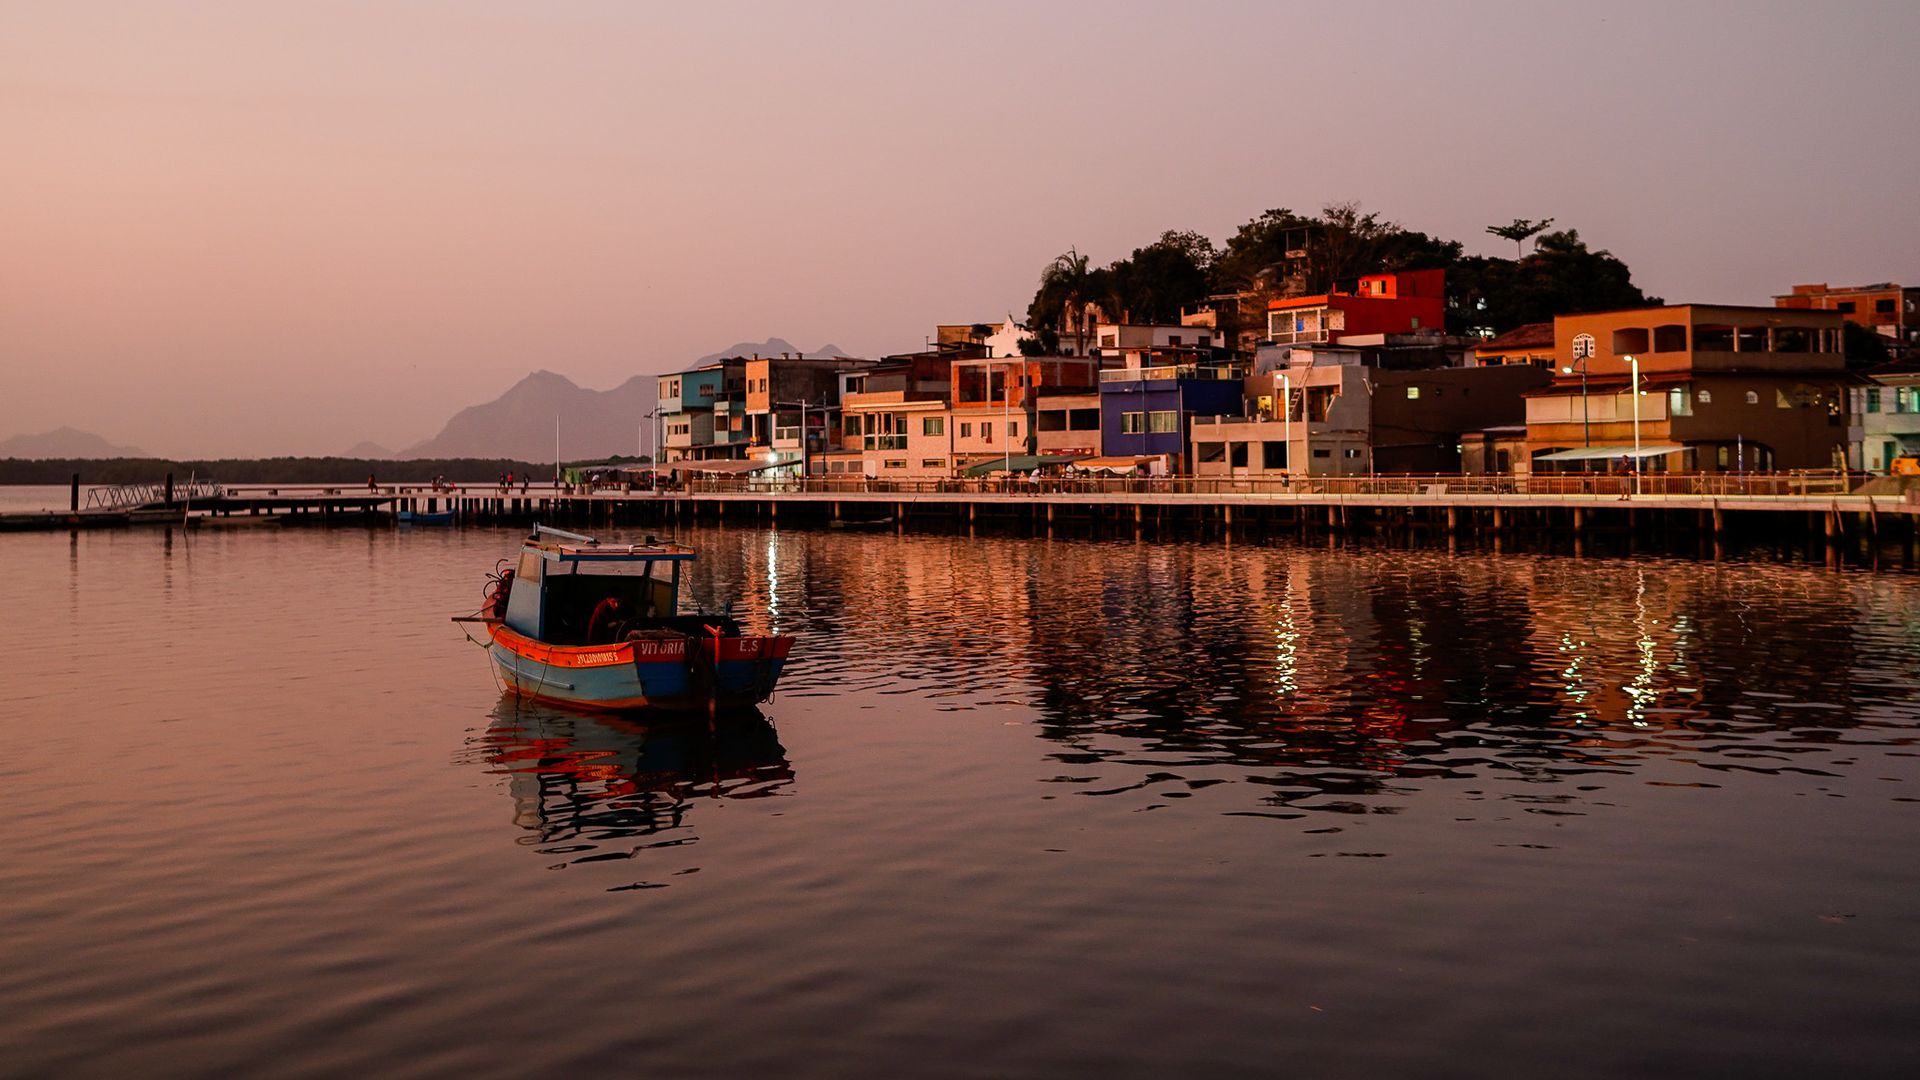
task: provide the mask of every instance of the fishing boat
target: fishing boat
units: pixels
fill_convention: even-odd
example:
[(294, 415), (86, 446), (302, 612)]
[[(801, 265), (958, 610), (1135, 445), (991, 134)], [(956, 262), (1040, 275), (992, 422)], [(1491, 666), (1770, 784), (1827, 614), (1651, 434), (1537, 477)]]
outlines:
[(429, 526), (451, 526), (455, 524), (455, 512), (451, 510), (432, 512), (402, 510), (397, 513), (397, 523), (404, 525)]
[(693, 549), (648, 537), (641, 545), (600, 544), (595, 538), (537, 525), (512, 565), (493, 574), (485, 609), (455, 621), (485, 624), (491, 661), (502, 682), (516, 694), (549, 701), (606, 710), (712, 710), (750, 707), (770, 698), (794, 641), (790, 635), (749, 635), (730, 615), (679, 612), (683, 569), (697, 557)]

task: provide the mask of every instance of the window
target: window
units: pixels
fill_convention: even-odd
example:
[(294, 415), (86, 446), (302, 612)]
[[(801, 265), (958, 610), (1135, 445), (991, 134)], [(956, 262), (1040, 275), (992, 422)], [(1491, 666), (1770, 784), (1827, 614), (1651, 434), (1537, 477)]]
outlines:
[(963, 438), (972, 438), (972, 424), (969, 422), (962, 422), (959, 427), (959, 435)]
[(1844, 301), (1836, 303), (1835, 307), (1836, 311), (1843, 314), (1853, 314), (1856, 310), (1856, 305), (1854, 301)]
[(1180, 346), (1182, 343), (1182, 335), (1173, 335), (1169, 337), (1169, 346)]
[(1590, 334), (1583, 334), (1573, 337), (1572, 342), (1572, 355), (1575, 360), (1592, 358), (1595, 354), (1595, 338)]
[(1780, 389), (1776, 389), (1776, 408), (1783, 409), (1792, 408), (1793, 402), (1786, 390)]
[(1148, 430), (1152, 433), (1173, 433), (1179, 431), (1179, 413), (1175, 411), (1152, 411), (1148, 417)]
[(1204, 442), (1196, 444), (1197, 454), (1197, 459), (1200, 463), (1217, 464), (1226, 461), (1227, 444), (1223, 442)]
[(1711, 404), (1712, 400), (1711, 391), (1704, 389), (1698, 391), (1696, 396), (1697, 400), (1700, 404)]
[(1007, 421), (1007, 434), (1009, 438), (1015, 438), (1019, 435), (1018, 426), (1018, 422), (1012, 421)]
[(1881, 411), (1881, 394), (1879, 389), (1874, 388), (1865, 390), (1865, 411), (1869, 413), (1877, 413)]
[(945, 459), (941, 458), (929, 458), (921, 460), (921, 467), (924, 469), (931, 469), (937, 470), (945, 468)]
[(1343, 458), (1350, 460), (1354, 460), (1360, 458), (1362, 452), (1357, 448), (1347, 448), (1343, 450)]
[(904, 469), (907, 463), (905, 459), (884, 459), (884, 467), (888, 469)]
[(1731, 448), (1725, 444), (1720, 444), (1717, 449), (1717, 466), (1725, 470), (1731, 463)]
[(1613, 331), (1611, 341), (1612, 351), (1616, 356), (1649, 352), (1650, 342), (1650, 334), (1646, 328), (1623, 328)]
[(1695, 352), (1729, 352), (1734, 350), (1734, 332), (1732, 326), (1708, 324), (1693, 327), (1694, 346)]
[(1406, 387), (1406, 398), (1409, 400), (1418, 400), (1421, 396), (1421, 387), (1410, 385)]
[(1122, 413), (1121, 422), (1121, 434), (1142, 434), (1145, 430), (1145, 413), (1139, 412)]
[(1668, 407), (1671, 416), (1692, 416), (1692, 402), (1686, 386), (1670, 388), (1668, 392)]
[(1896, 308), (1894, 300), (1890, 298), (1875, 300), (1875, 313), (1880, 314), (1891, 314), (1895, 312)]
[(1268, 470), (1285, 470), (1288, 466), (1288, 446), (1285, 442), (1271, 441), (1263, 444), (1262, 466)]
[(1312, 456), (1317, 459), (1327, 459), (1331, 457), (1331, 449), (1317, 448), (1312, 451)]
[(924, 417), (922, 423), (922, 436), (941, 436), (945, 434), (944, 417)]
[(1671, 324), (1654, 327), (1653, 335), (1653, 352), (1683, 352), (1687, 346), (1687, 329), (1685, 325)]
[(980, 432), (982, 440), (989, 443), (993, 442), (993, 423), (984, 421), (980, 423)]
[(1245, 468), (1248, 464), (1248, 452), (1249, 444), (1245, 442), (1235, 442), (1228, 445), (1229, 451), (1229, 466), (1235, 468)]
[(1749, 390), (1745, 394), (1745, 403), (1749, 405), (1759, 405), (1759, 396), (1757, 392)]
[(1809, 328), (1801, 327), (1782, 326), (1775, 328), (1773, 336), (1773, 350), (1782, 353), (1805, 353), (1813, 350), (1813, 339), (1815, 335)]

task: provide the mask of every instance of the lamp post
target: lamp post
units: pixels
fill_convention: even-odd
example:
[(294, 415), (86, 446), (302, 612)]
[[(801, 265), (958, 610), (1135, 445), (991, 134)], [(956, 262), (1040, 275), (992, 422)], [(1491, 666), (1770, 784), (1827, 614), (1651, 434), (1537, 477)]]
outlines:
[(1633, 465), (1634, 485), (1636, 494), (1640, 491), (1641, 451), (1640, 413), (1639, 401), (1640, 391), (1640, 377), (1637, 357), (1628, 355), (1623, 358), (1629, 363), (1631, 371), (1630, 395), (1632, 404), (1634, 447), (1634, 461)]
[(1286, 470), (1290, 475), (1292, 462), (1291, 419), (1291, 388), (1290, 373), (1283, 371), (1280, 375), (1282, 386), (1283, 432), (1283, 442), (1286, 447)]
[(1003, 432), (1005, 451), (1003, 463), (1003, 474), (1010, 479), (1010, 466), (1012, 442), (1010, 416), (1013, 372), (1011, 366), (1003, 377)]
[(648, 484), (649, 490), (656, 489), (661, 440), (658, 434), (658, 424), (657, 420), (660, 410), (657, 408), (642, 415), (642, 419), (647, 422), (642, 429), (648, 438), (648, 446), (644, 456), (648, 457)]
[(1572, 374), (1577, 368), (1581, 378), (1582, 397), (1583, 446), (1591, 447), (1590, 424), (1590, 417), (1588, 405), (1587, 361), (1584, 356), (1575, 359), (1574, 365), (1562, 367), (1562, 374)]

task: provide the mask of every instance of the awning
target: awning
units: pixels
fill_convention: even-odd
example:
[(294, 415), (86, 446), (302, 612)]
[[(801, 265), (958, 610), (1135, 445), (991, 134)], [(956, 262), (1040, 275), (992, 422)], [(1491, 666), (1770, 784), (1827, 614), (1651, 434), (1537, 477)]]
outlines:
[(1161, 455), (1140, 455), (1138, 456), (1118, 456), (1087, 458), (1076, 462), (1077, 468), (1099, 471), (1122, 471), (1135, 469), (1141, 465), (1159, 460)]
[(762, 459), (728, 459), (707, 461), (684, 461), (672, 463), (670, 469), (676, 472), (739, 475), (763, 471), (784, 466), (796, 466), (800, 464), (799, 459), (769, 461)]
[(967, 477), (976, 477), (1004, 471), (1029, 472), (1038, 468), (1082, 462), (1079, 455), (1052, 454), (1048, 455), (1015, 455), (982, 461), (964, 469), (960, 475)]
[(1585, 447), (1554, 452), (1536, 457), (1533, 461), (1569, 461), (1629, 458), (1636, 459), (1662, 456), (1688, 449), (1684, 446), (1673, 444), (1659, 444), (1640, 447), (1637, 451), (1632, 445)]

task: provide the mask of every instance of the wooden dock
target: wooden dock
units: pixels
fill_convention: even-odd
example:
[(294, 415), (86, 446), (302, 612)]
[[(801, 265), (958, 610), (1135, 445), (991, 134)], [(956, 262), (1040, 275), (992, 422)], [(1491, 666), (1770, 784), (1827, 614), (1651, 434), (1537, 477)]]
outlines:
[[(1886, 484), (1850, 491), (1844, 478), (1805, 475), (1651, 476), (1305, 478), (1289, 482), (1176, 478), (886, 481), (870, 478), (769, 481), (727, 477), (657, 491), (623, 485), (574, 488), (550, 485), (236, 485), (190, 507), (196, 523), (391, 526), (408, 514), (452, 516), (455, 524), (498, 524), (540, 521), (595, 526), (648, 526), (702, 520), (774, 525), (984, 526), (1130, 528), (1171, 535), (1251, 528), (1340, 533), (1478, 535), (1553, 533), (1577, 539), (1591, 532), (1687, 532), (1712, 541), (1766, 535), (1899, 552), (1904, 562), (1914, 560), (1920, 527), (1920, 493)], [(82, 512), (10, 515), (2, 527), (64, 529), (136, 524), (138, 516)]]

